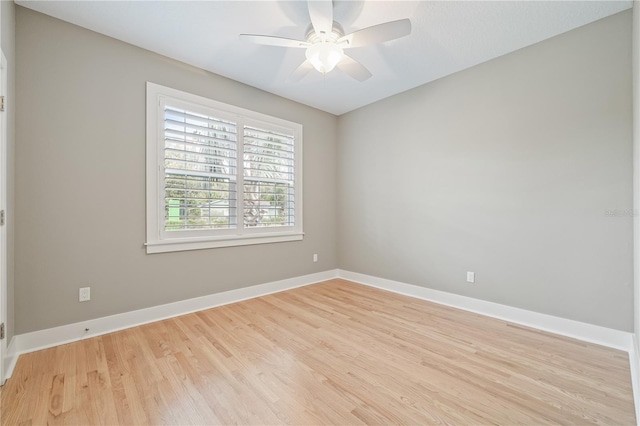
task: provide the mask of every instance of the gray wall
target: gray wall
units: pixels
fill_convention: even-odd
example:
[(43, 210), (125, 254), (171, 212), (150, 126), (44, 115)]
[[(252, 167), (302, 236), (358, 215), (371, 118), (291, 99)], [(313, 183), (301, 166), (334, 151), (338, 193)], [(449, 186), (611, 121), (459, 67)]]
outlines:
[[(339, 117), (338, 124), (339, 151), (338, 238), (340, 268), (622, 330), (633, 331), (633, 268), (632, 187), (631, 10), (586, 26)], [(476, 272), (476, 284), (466, 284), (466, 271)], [(618, 217), (607, 217), (608, 210), (617, 210)]]
[[(23, 8), (16, 7), (17, 80), (16, 157), (16, 221), (15, 306), (16, 334), (32, 331), (247, 286), (336, 268), (336, 117)], [(164, 254), (146, 255), (143, 246), (145, 239), (145, 82), (150, 81), (299, 123), (304, 125), (304, 241)], [(92, 301), (78, 304), (78, 287), (91, 286)], [(319, 253), (319, 262), (312, 263), (312, 253)]]
[(14, 198), (14, 184), (15, 170), (14, 166), (15, 150), (15, 7), (14, 1), (0, 1), (2, 23), (1, 46), (7, 60), (8, 66), (7, 75), (8, 91), (6, 98), (5, 110), (7, 114), (7, 204), (6, 212), (7, 218), (6, 224), (7, 240), (7, 308), (6, 338), (8, 343), (14, 334), (14, 261)]
[[(17, 98), (15, 185), (15, 333), (21, 333), (338, 267), (618, 329), (633, 330), (632, 218), (624, 213), (632, 208), (631, 11), (625, 12), (369, 106), (338, 118), (17, 6), (16, 11), (16, 94)], [(305, 238), (303, 242), (151, 255), (145, 255), (144, 166), (144, 84), (147, 80), (304, 124), (305, 133)], [(92, 302), (77, 303), (77, 287), (92, 286)], [(476, 285), (464, 283), (467, 270), (476, 272)], [(311, 263), (312, 253), (319, 253), (320, 262)]]

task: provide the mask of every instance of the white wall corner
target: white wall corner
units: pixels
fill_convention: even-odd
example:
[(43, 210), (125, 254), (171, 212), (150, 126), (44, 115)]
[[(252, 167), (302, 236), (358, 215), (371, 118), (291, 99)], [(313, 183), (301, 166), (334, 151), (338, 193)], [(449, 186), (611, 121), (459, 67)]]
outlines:
[(14, 346), (15, 339), (15, 335), (9, 343), (4, 359), (2, 360), (4, 363), (4, 377), (0, 379), (0, 384), (4, 384), (4, 383), (12, 374), (18, 359), (19, 355), (15, 353), (15, 344)]
[(634, 281), (634, 332), (632, 348), (629, 352), (631, 372), (637, 423), (640, 424), (640, 379), (639, 374), (640, 364), (638, 341), (640, 337), (640, 2), (636, 0), (633, 2), (632, 33), (632, 74), (633, 92), (632, 96), (633, 150), (633, 199), (634, 213), (633, 217), (634, 241), (633, 259)]
[(636, 336), (640, 335), (640, 2), (636, 0), (633, 4), (632, 33), (632, 73), (633, 85), (632, 106), (633, 116), (632, 120), (633, 126), (633, 197), (634, 213), (633, 217), (634, 239), (634, 254), (633, 259), (634, 265), (634, 329)]

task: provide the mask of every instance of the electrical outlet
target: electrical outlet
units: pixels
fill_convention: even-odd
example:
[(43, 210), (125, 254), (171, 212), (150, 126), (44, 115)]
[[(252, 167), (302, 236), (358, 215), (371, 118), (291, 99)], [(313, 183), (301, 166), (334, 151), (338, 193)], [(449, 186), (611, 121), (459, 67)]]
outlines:
[(90, 287), (79, 288), (79, 302), (83, 302), (91, 300), (90, 299)]
[(476, 282), (475, 281), (475, 273), (473, 272), (467, 272), (467, 282), (472, 283)]
[(315, 254), (313, 256), (313, 262), (317, 262), (318, 260), (318, 256), (319, 255)]

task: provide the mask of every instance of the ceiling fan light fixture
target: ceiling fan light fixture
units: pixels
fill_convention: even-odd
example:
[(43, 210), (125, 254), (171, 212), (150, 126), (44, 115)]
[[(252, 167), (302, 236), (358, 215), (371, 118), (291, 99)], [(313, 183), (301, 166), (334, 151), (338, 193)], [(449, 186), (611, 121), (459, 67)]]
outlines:
[(314, 44), (308, 47), (305, 54), (306, 58), (318, 72), (325, 74), (333, 70), (337, 64), (341, 61), (344, 56), (343, 48), (334, 42), (328, 41), (330, 42), (323, 42)]
[(305, 39), (299, 40), (275, 36), (251, 34), (240, 34), (241, 39), (263, 45), (301, 48), (305, 48), (306, 60), (297, 67), (289, 79), (292, 82), (297, 82), (314, 69), (323, 74), (329, 73), (337, 66), (346, 74), (358, 81), (363, 82), (372, 76), (371, 72), (356, 60), (345, 54), (343, 50), (355, 47), (359, 47), (386, 42), (409, 35), (411, 31), (411, 21), (407, 18), (383, 23), (358, 30), (345, 35), (342, 26), (337, 22), (333, 20), (333, 0), (308, 0), (308, 6), (311, 22), (307, 27)]

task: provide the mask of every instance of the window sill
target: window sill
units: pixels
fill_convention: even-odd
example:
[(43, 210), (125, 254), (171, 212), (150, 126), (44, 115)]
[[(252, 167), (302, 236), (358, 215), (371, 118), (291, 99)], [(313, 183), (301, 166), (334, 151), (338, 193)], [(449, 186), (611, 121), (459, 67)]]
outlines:
[(201, 238), (177, 239), (149, 242), (145, 243), (147, 254), (173, 252), (216, 248), (273, 243), (299, 241), (303, 240), (304, 233), (289, 233), (285, 234), (272, 234), (244, 236), (227, 236), (223, 238), (211, 238), (205, 239)]

